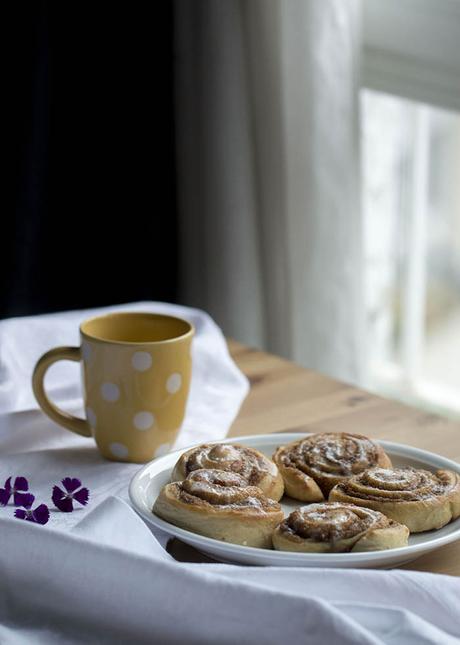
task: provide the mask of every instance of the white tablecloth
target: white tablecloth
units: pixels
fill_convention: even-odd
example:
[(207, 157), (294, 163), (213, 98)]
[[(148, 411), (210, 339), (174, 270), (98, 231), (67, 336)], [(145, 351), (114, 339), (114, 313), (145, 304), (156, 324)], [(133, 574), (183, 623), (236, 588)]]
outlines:
[[(460, 643), (460, 581), (452, 577), (399, 571), (361, 571), (313, 570), (243, 567), (220, 564), (179, 564), (163, 549), (165, 535), (154, 535), (127, 503), (127, 484), (138, 466), (105, 461), (99, 456), (92, 443), (56, 426), (37, 410), (30, 388), (30, 371), (40, 354), (53, 345), (78, 343), (77, 322), (96, 312), (76, 312), (0, 322), (0, 419), (0, 486), (8, 476), (25, 475), (38, 501), (50, 502), (51, 487), (65, 476), (78, 477), (91, 490), (90, 505), (67, 515), (51, 509), (51, 519), (45, 527), (13, 518), (14, 507), (0, 508), (0, 644), (60, 643), (256, 643), (305, 642), (314, 644), (357, 643), (431, 644)], [(197, 326), (192, 390), (180, 445), (224, 436), (247, 392), (247, 382), (228, 356), (223, 336), (208, 316), (199, 311), (153, 303), (143, 303), (123, 308), (170, 312), (190, 318)], [(52, 398), (70, 409), (78, 409), (78, 371), (63, 363), (50, 376), (48, 384)]]

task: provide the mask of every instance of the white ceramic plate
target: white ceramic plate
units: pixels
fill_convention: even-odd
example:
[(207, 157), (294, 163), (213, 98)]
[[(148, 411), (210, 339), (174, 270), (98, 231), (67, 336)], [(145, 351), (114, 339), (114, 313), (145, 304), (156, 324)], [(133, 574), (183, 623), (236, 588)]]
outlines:
[[(393, 567), (413, 560), (441, 546), (460, 539), (460, 517), (439, 530), (410, 535), (408, 546), (390, 550), (359, 553), (320, 554), (314, 553), (293, 553), (235, 545), (199, 535), (166, 522), (152, 513), (151, 509), (163, 485), (169, 482), (171, 472), (183, 449), (156, 459), (144, 466), (132, 479), (129, 491), (131, 501), (135, 509), (148, 523), (165, 531), (217, 560), (254, 565), (357, 568)], [(379, 442), (389, 455), (395, 466), (411, 466), (434, 471), (441, 468), (449, 469), (460, 473), (460, 464), (435, 454), (405, 445), (384, 441)], [(280, 434), (256, 435), (215, 442), (216, 443), (234, 442), (253, 447), (270, 457), (278, 446), (302, 438), (306, 434), (288, 433)], [(284, 497), (281, 503), (286, 515), (303, 503)]]

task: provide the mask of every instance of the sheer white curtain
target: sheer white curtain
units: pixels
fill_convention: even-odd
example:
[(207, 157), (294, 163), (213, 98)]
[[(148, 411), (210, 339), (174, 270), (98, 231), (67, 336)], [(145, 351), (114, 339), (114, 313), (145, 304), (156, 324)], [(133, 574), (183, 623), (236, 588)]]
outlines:
[(177, 151), (182, 253), (182, 300), (209, 310), (229, 336), (294, 359), (304, 365), (350, 381), (359, 381), (363, 338), (361, 223), (359, 188), (358, 94), (359, 84), (360, 0), (178, 0), (176, 5)]

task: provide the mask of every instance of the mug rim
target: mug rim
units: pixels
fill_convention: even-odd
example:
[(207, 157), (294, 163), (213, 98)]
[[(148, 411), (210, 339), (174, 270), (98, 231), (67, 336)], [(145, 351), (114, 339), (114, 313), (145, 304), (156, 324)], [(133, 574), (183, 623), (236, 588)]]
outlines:
[[(82, 337), (87, 340), (104, 344), (132, 346), (133, 345), (159, 345), (173, 343), (193, 336), (195, 332), (195, 327), (189, 320), (173, 315), (149, 312), (124, 311), (122, 312), (113, 312), (88, 318), (79, 324), (79, 330)], [(189, 328), (186, 332), (180, 335), (162, 340), (152, 341), (130, 341), (112, 340), (91, 334), (84, 331), (84, 326), (96, 320), (118, 317), (127, 317), (129, 316), (146, 316), (153, 319), (158, 319), (160, 318), (179, 321), (186, 324)]]

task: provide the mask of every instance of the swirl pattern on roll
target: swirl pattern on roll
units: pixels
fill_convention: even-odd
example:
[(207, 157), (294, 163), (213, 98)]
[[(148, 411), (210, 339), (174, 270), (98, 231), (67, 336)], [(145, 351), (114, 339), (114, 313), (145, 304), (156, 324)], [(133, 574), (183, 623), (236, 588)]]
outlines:
[(191, 472), (185, 480), (168, 484), (163, 487), (152, 509), (155, 514), (172, 524), (215, 539), (238, 544), (263, 548), (272, 548), (272, 531), (285, 518), (279, 503), (265, 496), (260, 488), (248, 484), (246, 479), (241, 474), (220, 470), (200, 469)]
[(273, 538), (274, 547), (280, 550), (287, 550), (309, 552), (335, 552), (377, 550), (407, 545), (408, 529), (388, 518), (380, 512), (350, 504), (325, 502), (302, 507), (292, 512), (279, 526), (275, 531)]
[(283, 477), (287, 494), (297, 499), (305, 501), (319, 501), (325, 498), (336, 484), (349, 478), (355, 474), (377, 465), (386, 467), (391, 466), (391, 461), (380, 446), (375, 442), (362, 435), (346, 433), (323, 433), (311, 435), (290, 444), (278, 448), (273, 457)]
[(435, 473), (412, 467), (388, 469), (378, 467), (367, 470), (336, 486), (331, 492), (329, 499), (357, 504), (378, 510), (390, 517), (407, 525), (413, 533), (441, 527), (460, 514), (460, 476), (456, 473), (446, 470), (439, 470)]
[(234, 509), (241, 508), (248, 512), (253, 514), (278, 511), (280, 507), (278, 503), (266, 497), (259, 487), (249, 486), (245, 478), (237, 473), (207, 469), (195, 470), (183, 481), (177, 484), (179, 491), (179, 498), (189, 504), (209, 505), (222, 508), (229, 507)]
[(184, 453), (179, 459), (173, 471), (171, 481), (183, 480), (191, 473), (197, 470), (208, 469), (226, 471), (239, 474), (245, 479), (247, 484), (259, 487), (269, 497), (277, 501), (282, 497), (284, 490), (283, 481), (276, 465), (268, 458), (260, 452), (252, 448), (236, 444), (203, 444)]
[(407, 467), (409, 468), (393, 469), (374, 468), (366, 471), (342, 484), (341, 489), (351, 496), (366, 500), (411, 501), (419, 501), (443, 495), (452, 488), (454, 481), (446, 471), (441, 471), (437, 474), (424, 470)]

